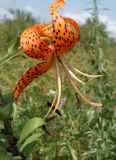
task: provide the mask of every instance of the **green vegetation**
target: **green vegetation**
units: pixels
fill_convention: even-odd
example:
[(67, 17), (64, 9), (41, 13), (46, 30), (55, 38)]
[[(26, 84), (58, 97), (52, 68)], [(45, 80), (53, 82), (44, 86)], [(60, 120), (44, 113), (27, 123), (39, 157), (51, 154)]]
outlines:
[[(116, 160), (116, 88), (115, 84), (116, 80), (116, 56), (115, 52), (116, 48), (116, 41), (109, 38), (108, 34), (105, 29), (104, 25), (99, 23), (99, 21), (95, 21), (93, 16), (93, 19), (89, 19), (85, 25), (81, 26), (81, 37), (80, 41), (77, 45), (71, 52), (67, 54), (67, 58), (70, 62), (74, 66), (87, 73), (93, 74), (98, 73), (102, 73), (104, 76), (101, 78), (92, 80), (85, 86), (80, 86), (81, 90), (89, 97), (95, 101), (101, 101), (104, 105), (104, 109), (93, 109), (92, 107), (85, 105), (82, 101), (79, 109), (77, 106), (77, 102), (74, 91), (75, 90), (71, 89), (67, 79), (66, 80), (65, 75), (62, 71), (62, 79), (63, 89), (62, 98), (66, 97), (66, 102), (62, 108), (60, 108), (63, 117), (58, 117), (52, 121), (49, 122), (48, 127), (49, 131), (51, 135), (46, 134), (41, 130), (39, 128), (35, 134), (39, 132), (39, 136), (33, 135), (38, 139), (38, 143), (32, 155), (33, 160)], [(45, 74), (38, 78), (29, 86), (27, 88), (20, 98), (17, 105), (17, 112), (14, 119), (13, 124), (14, 129), (17, 134), (19, 134), (25, 123), (30, 119), (36, 117), (40, 117), (44, 118), (44, 116), (48, 109), (47, 102), (52, 100), (52, 95), (48, 95), (49, 89), (54, 89), (55, 83), (55, 74), (53, 68)], [(19, 11), (10, 11), (14, 16), (14, 20), (10, 20), (6, 18), (0, 24), (0, 57), (4, 56), (6, 53), (11, 40), (18, 36), (24, 29), (36, 22), (29, 14)], [(0, 67), (0, 88), (4, 94), (4, 92), (12, 91), (23, 73), (31, 66), (36, 62), (31, 59), (17, 58)]]

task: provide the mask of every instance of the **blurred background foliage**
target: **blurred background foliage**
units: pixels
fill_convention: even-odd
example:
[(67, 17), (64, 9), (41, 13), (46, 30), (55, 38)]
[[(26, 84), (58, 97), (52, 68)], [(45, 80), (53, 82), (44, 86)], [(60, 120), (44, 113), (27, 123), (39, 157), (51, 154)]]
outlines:
[[(83, 93), (95, 101), (100, 101), (104, 104), (104, 108), (101, 110), (90, 107), (81, 102), (81, 107), (77, 110), (77, 103), (74, 91), (70, 86), (66, 77), (62, 70), (62, 86), (63, 84), (62, 99), (63, 105), (60, 109), (63, 116), (56, 119), (52, 122), (49, 123), (49, 130), (51, 134), (49, 137), (46, 133), (43, 137), (38, 140), (38, 144), (33, 154), (32, 159), (35, 160), (101, 160), (116, 160), (116, 73), (116, 41), (109, 37), (108, 33), (106, 32), (105, 25), (99, 22), (98, 18), (96, 22), (94, 16), (87, 20), (86, 24), (80, 26), (81, 30), (81, 37), (79, 42), (75, 48), (67, 54), (67, 58), (70, 63), (74, 66), (83, 71), (88, 73), (93, 74), (99, 73), (104, 75), (103, 77), (95, 80), (90, 81), (87, 86), (80, 87)], [(48, 109), (47, 102), (52, 100), (53, 96), (52, 94), (49, 94), (50, 90), (54, 90), (55, 86), (55, 77), (54, 68), (53, 68), (45, 74), (38, 78), (29, 86), (27, 88), (20, 98), (17, 105), (18, 111), (14, 123), (14, 127), (17, 133), (19, 133), (23, 125), (28, 119), (36, 116), (43, 117)], [(36, 23), (36, 21), (30, 14), (23, 11), (15, 10), (10, 10), (10, 13), (15, 17), (11, 20), (6, 17), (5, 16), (3, 21), (0, 24), (0, 57), (4, 56), (12, 39), (20, 35), (21, 32), (27, 27)], [(0, 88), (3, 92), (12, 91), (23, 73), (30, 67), (37, 62), (31, 59), (22, 59), (18, 58), (9, 62), (0, 68)]]

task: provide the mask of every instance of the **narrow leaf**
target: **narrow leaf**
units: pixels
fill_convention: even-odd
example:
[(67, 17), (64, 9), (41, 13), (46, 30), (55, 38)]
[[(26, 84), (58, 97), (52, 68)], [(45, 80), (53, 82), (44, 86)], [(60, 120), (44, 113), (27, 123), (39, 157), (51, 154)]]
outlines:
[(8, 54), (11, 55), (12, 55), (18, 51), (18, 48), (20, 43), (19, 39), (20, 41), (19, 37), (16, 37), (16, 38), (12, 40), (9, 46), (8, 50)]
[(10, 155), (9, 155), (4, 151), (0, 151), (0, 160), (14, 160), (14, 158)]
[(12, 106), (11, 104), (4, 107), (5, 108), (0, 108), (0, 120), (3, 120), (7, 118), (12, 114), (12, 109), (13, 111)]
[(14, 102), (14, 98), (12, 92), (9, 92), (4, 95), (3, 96), (3, 101), (4, 99), (6, 106), (8, 104), (12, 104)]
[(20, 134), (20, 139), (19, 143), (21, 143), (31, 132), (32, 134), (32, 130), (33, 131), (37, 128), (43, 126), (45, 123), (44, 119), (35, 117), (35, 118), (30, 119), (25, 125), (23, 129)]
[(36, 145), (37, 141), (33, 141), (33, 142), (28, 144), (22, 151), (22, 152), (26, 158), (27, 157), (30, 156), (30, 155), (34, 149), (35, 145)]
[(5, 150), (7, 148), (8, 144), (4, 139), (0, 139), (0, 150)]
[(18, 37), (14, 39), (13, 39), (10, 44), (6, 55), (2, 58), (0, 60), (0, 66), (4, 64), (10, 60), (18, 56), (25, 57), (20, 53), (19, 46), (20, 42), (19, 41), (19, 37)]
[(77, 156), (76, 155), (76, 151), (72, 148), (68, 142), (67, 143), (68, 147), (70, 152), (70, 154), (72, 158), (72, 160), (78, 160)]
[(13, 104), (13, 108), (12, 117), (15, 118), (16, 116), (17, 110), (17, 106), (14, 102)]
[(34, 141), (37, 141), (38, 139), (42, 134), (34, 134), (30, 136), (22, 145), (20, 149), (21, 152), (27, 145), (28, 145)]

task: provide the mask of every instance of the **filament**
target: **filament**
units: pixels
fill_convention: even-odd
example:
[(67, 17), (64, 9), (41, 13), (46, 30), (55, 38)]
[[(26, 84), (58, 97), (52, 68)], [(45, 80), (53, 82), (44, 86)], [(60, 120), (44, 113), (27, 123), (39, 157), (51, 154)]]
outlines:
[(95, 103), (86, 98), (81, 92), (73, 80), (73, 78), (72, 78), (67, 70), (65, 65), (64, 64), (64, 60), (61, 55), (60, 57), (59, 55), (59, 58), (63, 67), (68, 78), (73, 87), (78, 94), (84, 101), (86, 103), (94, 107), (100, 107), (104, 106), (100, 103)]
[(62, 55), (63, 59), (63, 61), (65, 61), (70, 68), (81, 75), (86, 76), (84, 77), (95, 78), (102, 77), (104, 75), (90, 75), (83, 72), (74, 67), (68, 63), (64, 55)]
[[(71, 77), (77, 81), (81, 84), (87, 84), (81, 80), (75, 76), (75, 75), (68, 67), (63, 56), (62, 57), (63, 64), (65, 68)], [(61, 56), (60, 55), (60, 57), (61, 57)]]
[[(60, 103), (61, 95), (61, 79), (59, 67), (56, 56), (55, 57), (55, 64), (56, 78), (56, 90), (54, 98), (52, 104), (45, 117), (46, 118), (52, 110), (53, 110), (52, 115), (51, 115), (52, 117), (58, 107), (59, 103)], [(54, 111), (53, 109), (54, 108)]]

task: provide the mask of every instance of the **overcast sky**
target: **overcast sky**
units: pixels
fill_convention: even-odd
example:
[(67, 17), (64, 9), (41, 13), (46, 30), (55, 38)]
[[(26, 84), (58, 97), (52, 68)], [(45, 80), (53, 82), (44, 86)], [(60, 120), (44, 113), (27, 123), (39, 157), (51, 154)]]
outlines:
[[(11, 8), (16, 8), (23, 9), (32, 13), (35, 18), (39, 18), (39, 17), (45, 21), (49, 21), (50, 19), (49, 12), (49, 8), (50, 4), (55, 0), (0, 0), (0, 20), (5, 14), (11, 18), (13, 17), (8, 13), (8, 9)], [(84, 23), (89, 16), (90, 18), (90, 14), (89, 12), (84, 10), (84, 9), (91, 8), (93, 0), (65, 0), (66, 3), (64, 7), (61, 12), (64, 16), (67, 16), (73, 18), (79, 23)], [(99, 7), (100, 11), (100, 16), (99, 16), (101, 21), (107, 24), (107, 29), (110, 33), (112, 36), (116, 37), (116, 0), (98, 0)], [(102, 11), (101, 9), (104, 8), (108, 8), (112, 10), (106, 11)]]

